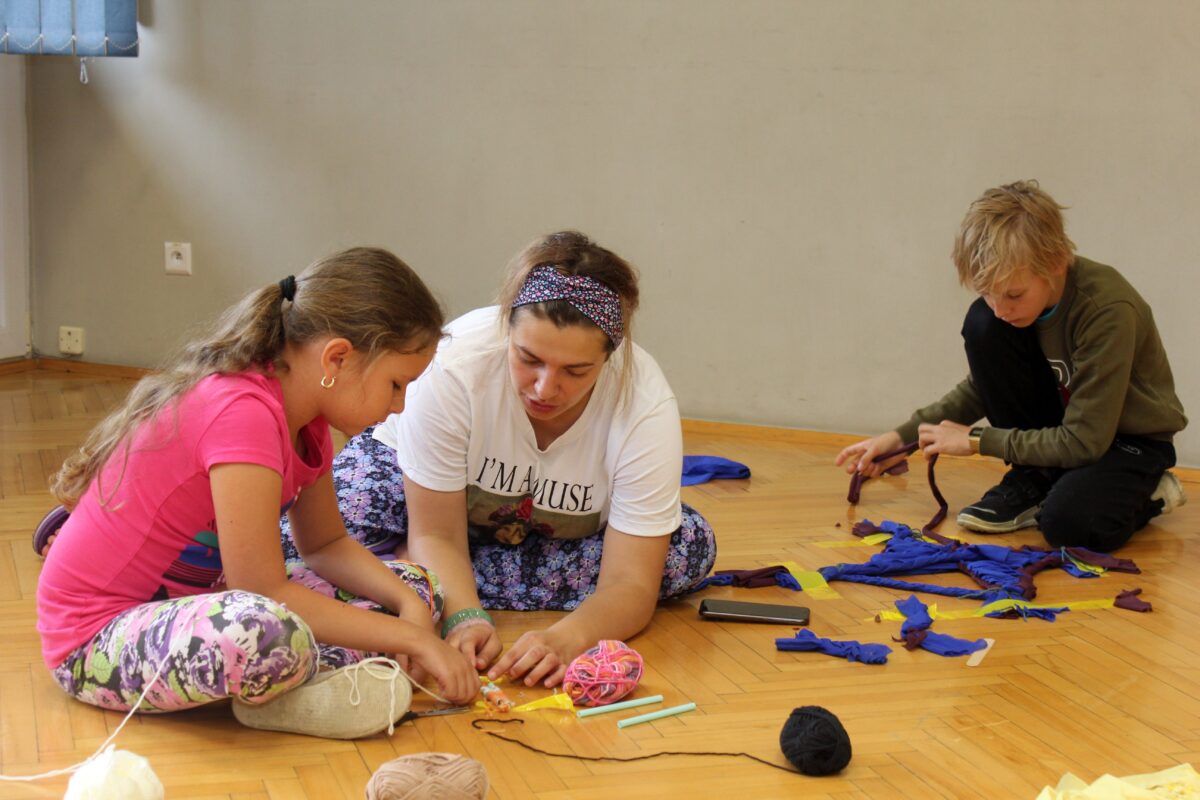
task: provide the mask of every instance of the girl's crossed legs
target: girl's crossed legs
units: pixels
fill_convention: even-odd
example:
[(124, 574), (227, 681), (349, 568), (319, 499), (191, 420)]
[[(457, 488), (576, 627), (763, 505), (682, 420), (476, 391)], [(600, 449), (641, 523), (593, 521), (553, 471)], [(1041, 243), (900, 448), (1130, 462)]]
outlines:
[[(148, 692), (140, 710), (151, 713), (177, 711), (232, 697), (253, 704), (262, 704), (310, 679), (320, 670), (339, 668), (379, 654), (317, 643), (310, 628), (300, 617), (268, 597), (244, 591), (232, 590), (140, 604), (115, 617), (88, 642), (76, 649), (52, 673), (63, 690), (82, 702), (112, 710), (129, 710), (161, 667), (159, 678)], [(405, 561), (385, 562), (428, 603), (435, 622), (440, 616), (443, 601), (437, 580), (423, 568)], [(324, 595), (364, 608), (389, 613), (375, 602), (344, 593), (298, 562), (287, 565), (290, 579)]]

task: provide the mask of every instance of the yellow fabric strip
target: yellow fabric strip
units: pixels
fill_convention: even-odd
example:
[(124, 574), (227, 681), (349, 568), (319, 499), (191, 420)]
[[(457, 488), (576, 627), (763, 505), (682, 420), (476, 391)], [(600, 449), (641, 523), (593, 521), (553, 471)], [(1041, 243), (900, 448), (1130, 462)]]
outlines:
[(1107, 571), (1105, 568), (1084, 563), (1067, 553), (1064, 547), (1063, 553), (1077, 568), (1083, 571), (1098, 575), (1103, 574)]
[[(815, 546), (823, 548), (858, 547), (875, 546), (886, 542), (891, 539), (892, 533), (880, 532), (865, 537), (847, 540), (827, 540), (811, 543)], [(936, 540), (918, 534), (917, 538), (927, 543), (938, 544)], [(961, 542), (964, 540), (954, 536), (944, 535), (946, 538)], [(1089, 570), (1097, 569), (1079, 563), (1081, 569)]]
[[(872, 547), (876, 546), (877, 542), (868, 541), (868, 539), (863, 539), (856, 538), (852, 539), (827, 540), (808, 543), (814, 546), (822, 548), (853, 548)], [(881, 535), (890, 539), (890, 534), (874, 534), (871, 536), (876, 536)]]
[[(931, 619), (960, 619), (980, 617), (1013, 609), (1058, 609), (1063, 608), (1073, 611), (1109, 608), (1114, 606), (1114, 598), (1072, 601), (1061, 603), (1031, 603), (1026, 601), (1011, 599), (995, 601), (975, 609), (970, 609), (939, 612), (935, 603), (928, 606)], [(881, 621), (902, 621), (907, 618), (895, 608), (882, 610), (868, 621), (877, 619)]]
[(803, 570), (795, 561), (786, 561), (781, 563), (801, 586), (806, 595), (814, 599), (823, 600), (840, 599), (840, 595), (835, 591), (831, 589), (821, 574), (815, 571)]

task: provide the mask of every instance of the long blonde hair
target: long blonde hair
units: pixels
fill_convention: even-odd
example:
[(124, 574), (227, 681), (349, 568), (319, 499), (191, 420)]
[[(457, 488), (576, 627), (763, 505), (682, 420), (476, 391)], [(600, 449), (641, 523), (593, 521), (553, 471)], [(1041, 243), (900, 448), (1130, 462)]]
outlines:
[[(289, 368), (282, 356), (285, 344), (301, 345), (326, 336), (345, 337), (369, 362), (388, 351), (417, 352), (438, 341), (444, 321), (441, 307), (418, 276), (403, 261), (384, 249), (359, 247), (340, 252), (313, 263), (295, 278), (292, 301), (285, 299), (283, 281), (253, 291), (219, 317), (206, 332), (186, 343), (157, 371), (139, 381), (122, 404), (91, 432), (80, 450), (68, 458), (52, 480), (51, 491), (62, 505), (72, 509), (115, 453), (122, 452), (122, 476), (133, 435), (143, 423), (152, 420), (206, 376), (217, 374), (284, 372)], [(104, 487), (97, 485), (102, 505), (106, 503)], [(111, 492), (121, 483), (119, 477)]]

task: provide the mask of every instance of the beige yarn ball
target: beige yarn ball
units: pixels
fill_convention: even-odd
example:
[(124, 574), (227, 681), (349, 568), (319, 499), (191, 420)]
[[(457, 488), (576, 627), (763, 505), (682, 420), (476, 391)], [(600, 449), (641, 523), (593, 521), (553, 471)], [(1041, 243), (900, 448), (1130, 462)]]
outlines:
[(427, 798), (439, 800), (484, 800), (489, 787), (486, 771), (480, 762), (461, 755), (442, 753), (426, 753), (402, 757), (386, 762), (375, 771), (366, 787), (367, 800), (423, 800)]

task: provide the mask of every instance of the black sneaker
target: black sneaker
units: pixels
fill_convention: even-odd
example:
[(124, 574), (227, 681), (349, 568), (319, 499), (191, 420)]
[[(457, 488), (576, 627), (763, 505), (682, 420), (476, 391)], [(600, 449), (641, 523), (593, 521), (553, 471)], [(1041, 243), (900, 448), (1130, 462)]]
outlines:
[(983, 533), (1004, 533), (1038, 525), (1036, 518), (1050, 487), (1050, 481), (1039, 470), (1019, 467), (1012, 467), (999, 484), (990, 489), (979, 501), (962, 509), (957, 518), (957, 523), (960, 527)]

